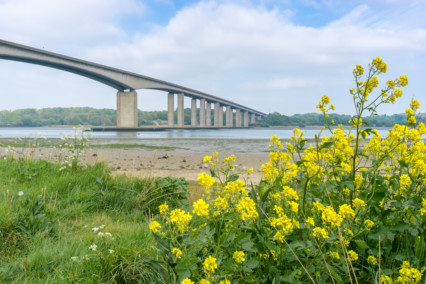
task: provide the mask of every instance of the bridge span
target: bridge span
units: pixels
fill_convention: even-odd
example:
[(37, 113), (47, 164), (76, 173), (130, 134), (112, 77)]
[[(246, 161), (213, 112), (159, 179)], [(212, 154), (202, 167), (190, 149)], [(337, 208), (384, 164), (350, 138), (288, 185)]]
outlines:
[[(168, 128), (189, 128), (184, 123), (184, 96), (191, 98), (191, 127), (198, 128), (247, 127), (258, 119), (263, 118), (266, 114), (230, 101), (205, 93), (185, 87), (146, 76), (74, 58), (55, 53), (18, 44), (0, 39), (0, 59), (16, 61), (40, 65), (62, 70), (90, 78), (117, 89), (117, 128), (138, 128), (137, 94), (136, 90), (143, 89), (149, 89), (160, 90), (168, 93)], [(175, 107), (175, 96), (177, 96), (177, 123), (174, 117)], [(211, 114), (212, 104), (214, 108), (212, 120)], [(199, 107), (199, 116), (197, 112), (197, 103)], [(223, 120), (224, 114), (225, 107), (225, 125)]]

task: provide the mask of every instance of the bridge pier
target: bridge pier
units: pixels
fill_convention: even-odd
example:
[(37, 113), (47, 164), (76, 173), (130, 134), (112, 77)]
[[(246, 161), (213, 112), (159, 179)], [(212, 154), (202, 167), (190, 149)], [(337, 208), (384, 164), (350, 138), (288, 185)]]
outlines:
[(250, 123), (253, 124), (256, 122), (256, 117), (254, 113), (251, 113), (251, 119)]
[(206, 104), (206, 126), (211, 126), (211, 104), (212, 103), (208, 102)]
[(137, 92), (133, 90), (127, 92), (121, 91), (117, 92), (117, 127), (125, 127), (134, 128), (138, 127), (138, 119), (137, 96)]
[(192, 98), (191, 101), (191, 126), (197, 126), (197, 102), (195, 98)]
[(172, 93), (168, 93), (168, 125), (169, 127), (173, 127), (174, 125), (174, 94)]
[(236, 109), (236, 127), (241, 127), (241, 111), (240, 109)]
[(205, 99), (201, 99), (200, 102), (200, 127), (205, 127), (206, 125), (206, 103)]
[(233, 117), (233, 109), (232, 111), (231, 106), (226, 106), (226, 113), (225, 115), (226, 119), (225, 124), (226, 122), (226, 127), (232, 127), (233, 125), (233, 121), (232, 123)]
[(179, 127), (183, 127), (184, 125), (184, 95), (183, 93), (179, 93), (178, 96), (178, 100), (177, 117), (177, 126)]
[(248, 111), (244, 111), (244, 127), (248, 127), (249, 125), (249, 115)]
[(219, 110), (220, 104), (218, 103), (214, 103), (214, 126), (217, 127), (219, 126)]
[(219, 120), (219, 125), (217, 126), (222, 127), (224, 126), (223, 119), (223, 114), (224, 114), (223, 110), (223, 106), (219, 104), (218, 114), (219, 118), (218, 116)]

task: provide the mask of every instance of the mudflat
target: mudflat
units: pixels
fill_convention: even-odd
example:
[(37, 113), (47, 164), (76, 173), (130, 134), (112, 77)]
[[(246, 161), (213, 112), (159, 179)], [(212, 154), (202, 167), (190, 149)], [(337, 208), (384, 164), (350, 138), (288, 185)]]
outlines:
[[(91, 164), (102, 161), (110, 167), (114, 174), (123, 174), (136, 177), (183, 177), (189, 180), (197, 180), (198, 173), (209, 172), (208, 165), (203, 162), (203, 157), (217, 151), (221, 160), (233, 153), (236, 157), (236, 169), (242, 171), (252, 167), (254, 171), (251, 175), (253, 182), (258, 182), (262, 175), (260, 168), (262, 164), (268, 161), (268, 150), (269, 140), (263, 139), (196, 139), (140, 139), (136, 140), (130, 139), (93, 139), (81, 159), (83, 163)], [(60, 154), (58, 148), (48, 147), (39, 147), (30, 149), (16, 148), (18, 156), (46, 159), (52, 161), (57, 161)], [(0, 148), (1, 155), (6, 154), (6, 148)]]

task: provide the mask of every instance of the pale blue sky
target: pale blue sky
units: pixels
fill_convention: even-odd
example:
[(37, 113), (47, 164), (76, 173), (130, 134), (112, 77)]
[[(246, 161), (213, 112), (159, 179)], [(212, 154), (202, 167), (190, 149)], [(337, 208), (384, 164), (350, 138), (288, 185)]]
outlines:
[[(278, 112), (289, 115), (316, 111), (315, 106), (323, 94), (329, 95), (338, 113), (351, 113), (353, 109), (348, 91), (353, 85), (352, 70), (355, 64), (367, 65), (373, 57), (380, 56), (389, 64), (388, 73), (382, 77), (382, 81), (404, 74), (408, 75), (409, 84), (399, 104), (382, 108), (381, 113), (402, 113), (412, 98), (418, 99), (426, 109), (426, 97), (423, 84), (426, 68), (426, 0), (296, 0), (184, 1), (154, 0), (0, 0), (0, 38), (138, 73), (185, 86), (228, 99), (264, 112)], [(115, 108), (115, 90), (91, 80), (68, 73), (39, 66), (0, 60), (0, 109), (37, 108), (61, 106), (89, 106), (99, 108)], [(140, 89), (138, 106), (143, 110), (166, 110), (166, 93)]]

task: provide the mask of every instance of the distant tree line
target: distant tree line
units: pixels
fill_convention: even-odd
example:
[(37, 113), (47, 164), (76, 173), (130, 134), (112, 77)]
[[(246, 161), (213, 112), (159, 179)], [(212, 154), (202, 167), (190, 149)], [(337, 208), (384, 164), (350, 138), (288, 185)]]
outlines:
[[(310, 126), (319, 126), (324, 125), (324, 118), (322, 114), (315, 113), (297, 114), (290, 116), (283, 115), (276, 112), (269, 114), (262, 120), (256, 122), (256, 125), (265, 127), (272, 126), (297, 126), (301, 127)], [(395, 124), (405, 124), (407, 118), (406, 114), (398, 114), (388, 115), (384, 114), (373, 116), (370, 120), (370, 126), (381, 127), (391, 127)], [(329, 121), (334, 120), (334, 124), (337, 125), (341, 124), (344, 125), (348, 125), (348, 121), (353, 117), (351, 115), (339, 114), (330, 114)], [(418, 122), (426, 122), (426, 113), (422, 113), (417, 115), (416, 116)]]
[[(52, 108), (35, 109), (29, 108), (10, 111), (5, 110), (0, 112), (0, 126), (72, 126), (76, 125), (99, 126), (116, 126), (116, 110), (112, 109), (98, 109), (87, 107), (78, 107), (66, 108), (58, 107)], [(299, 126), (299, 127), (323, 125), (324, 122), (322, 114), (315, 113), (297, 114), (290, 116), (283, 115), (276, 112), (267, 115), (263, 120), (257, 121), (255, 125), (263, 127), (274, 126)], [(168, 117), (167, 111), (144, 111), (138, 110), (138, 125), (166, 125)], [(377, 115), (371, 119), (370, 124), (378, 127), (383, 126), (390, 127), (397, 123), (401, 124), (405, 123), (406, 118), (406, 114), (396, 114), (392, 115)], [(336, 125), (340, 124), (347, 125), (351, 117), (350, 115), (330, 114), (330, 119), (333, 119)], [(184, 110), (184, 120), (186, 125), (190, 125), (191, 109), (188, 108)], [(426, 121), (426, 113), (417, 115), (419, 121)], [(177, 114), (175, 111), (175, 122), (177, 118)], [(197, 111), (199, 116), (199, 109)]]

